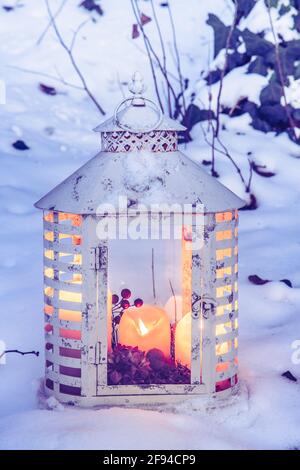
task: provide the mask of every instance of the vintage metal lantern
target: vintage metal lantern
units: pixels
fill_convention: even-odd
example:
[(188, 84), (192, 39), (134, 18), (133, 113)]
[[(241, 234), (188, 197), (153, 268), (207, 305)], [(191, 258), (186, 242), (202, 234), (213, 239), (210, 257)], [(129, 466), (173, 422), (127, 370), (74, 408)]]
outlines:
[(182, 400), (192, 396), (226, 396), (235, 393), (238, 387), (237, 340), (238, 328), (237, 239), (238, 209), (244, 202), (178, 150), (178, 131), (184, 130), (182, 125), (162, 115), (157, 106), (143, 96), (145, 88), (140, 75), (136, 72), (130, 85), (133, 96), (120, 104), (114, 116), (94, 129), (102, 135), (102, 151), (37, 202), (36, 207), (44, 210), (44, 292), (46, 376), (45, 385), (48, 394), (63, 402), (86, 406), (96, 406), (104, 404), (155, 404)]

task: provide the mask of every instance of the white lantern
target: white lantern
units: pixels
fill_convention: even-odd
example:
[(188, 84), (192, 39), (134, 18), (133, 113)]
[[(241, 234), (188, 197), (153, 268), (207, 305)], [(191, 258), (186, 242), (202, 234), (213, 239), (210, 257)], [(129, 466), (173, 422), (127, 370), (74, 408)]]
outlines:
[(45, 389), (62, 402), (86, 406), (97, 406), (103, 404), (152, 404), (183, 400), (188, 397), (202, 395), (225, 396), (236, 392), (238, 387), (237, 342), (238, 289), (237, 284), (237, 237), (238, 209), (244, 202), (178, 150), (177, 135), (184, 127), (161, 114), (156, 105), (143, 97), (144, 87), (140, 75), (136, 73), (130, 86), (133, 97), (120, 104), (114, 116), (95, 129), (102, 137), (102, 151), (37, 202), (35, 206), (44, 210), (44, 251), (46, 367)]

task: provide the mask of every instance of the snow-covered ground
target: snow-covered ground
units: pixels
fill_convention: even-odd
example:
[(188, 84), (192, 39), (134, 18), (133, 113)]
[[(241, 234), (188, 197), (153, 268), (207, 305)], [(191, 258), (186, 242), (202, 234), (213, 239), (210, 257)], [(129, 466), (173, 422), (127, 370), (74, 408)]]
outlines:
[[(300, 149), (284, 135), (264, 134), (254, 130), (248, 125), (247, 116), (222, 120), (227, 129), (222, 131), (222, 139), (243, 170), (247, 171), (247, 153), (252, 152), (251, 157), (258, 164), (277, 174), (269, 179), (253, 174), (253, 191), (260, 205), (256, 211), (240, 212), (240, 290), (239, 353), (242, 393), (230, 406), (206, 412), (197, 400), (168, 411), (112, 408), (94, 411), (59, 407), (53, 410), (41, 409), (37, 397), (44, 366), (43, 349), (42, 280), (42, 228), (41, 213), (33, 208), (34, 202), (99, 150), (99, 136), (91, 131), (103, 118), (85, 94), (39, 73), (54, 76), (58, 73), (68, 82), (79, 84), (65, 53), (50, 30), (38, 46), (37, 42), (48, 22), (44, 1), (22, 0), (24, 6), (9, 12), (2, 10), (2, 6), (16, 3), (8, 0), (0, 2), (1, 52), (0, 77), (6, 83), (6, 104), (0, 105), (0, 339), (5, 342), (8, 349), (41, 350), (41, 357), (8, 355), (5, 365), (0, 365), (0, 449), (138, 449), (208, 449), (291, 448), (300, 447), (300, 385), (280, 376), (289, 369), (300, 382), (300, 364), (292, 364), (292, 343), (300, 338)], [(155, 98), (149, 66), (141, 38), (131, 41), (131, 26), (135, 22), (129, 0), (103, 0), (104, 17), (95, 15), (96, 23), (90, 22), (80, 32), (75, 50), (77, 59), (93, 91), (109, 116), (127, 88), (121, 85), (137, 69), (142, 70), (148, 84), (148, 96)], [(212, 40), (212, 33), (204, 21), (208, 11), (218, 13), (225, 22), (231, 16), (227, 1), (172, 0), (173, 10), (182, 62), (183, 74), (191, 79), (190, 91), (209, 61), (208, 45)], [(60, 27), (68, 39), (76, 28), (89, 14), (77, 7), (77, 2), (68, 2), (57, 20)], [(244, 194), (237, 174), (228, 160), (222, 156), (217, 156), (217, 168), (222, 182), (243, 198)], [(184, 150), (190, 157), (199, 162), (210, 157), (210, 150), (205, 143), (200, 125), (196, 125), (192, 132), (193, 141)], [(166, 10), (156, 2), (168, 45), (171, 37)], [(252, 285), (248, 280), (250, 273), (276, 281), (262, 286)], [(57, 96), (44, 95), (37, 87), (40, 82), (57, 87)], [(31, 148), (25, 151), (14, 149), (11, 143), (21, 139)], [(242, 70), (232, 78), (230, 96), (240, 83)], [(141, 1), (141, 10), (151, 16), (150, 2)], [(293, 283), (293, 289), (279, 281), (287, 277)], [(149, 33), (155, 35), (155, 26), (153, 21), (147, 25)], [(61, 2), (49, 1), (55, 12)], [(247, 87), (261, 86), (254, 79)]]

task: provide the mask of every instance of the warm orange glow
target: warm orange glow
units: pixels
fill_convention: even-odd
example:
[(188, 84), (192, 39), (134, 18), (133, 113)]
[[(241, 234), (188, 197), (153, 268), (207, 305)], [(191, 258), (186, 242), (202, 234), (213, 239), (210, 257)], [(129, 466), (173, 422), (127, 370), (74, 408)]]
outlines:
[(44, 216), (44, 220), (48, 222), (54, 222), (54, 213), (52, 212), (47, 212), (49, 213), (45, 213)]
[(226, 257), (231, 257), (232, 255), (232, 249), (230, 248), (226, 248), (224, 249), (220, 249), (216, 250), (216, 259), (217, 261), (222, 260)]
[(221, 213), (217, 213), (215, 216), (217, 224), (225, 221), (231, 221), (232, 219), (232, 212), (225, 212)]
[(54, 260), (54, 251), (52, 250), (44, 250), (44, 253), (45, 257), (51, 260)]
[[(175, 357), (176, 361), (190, 368), (191, 362), (191, 313), (189, 312), (180, 320), (176, 327), (175, 334)], [(200, 336), (200, 330), (199, 333)]]
[(44, 268), (44, 275), (49, 278), (52, 279), (53, 279), (54, 275), (54, 271), (53, 268)]
[(216, 275), (217, 279), (221, 279), (222, 278), (226, 275), (230, 276), (232, 274), (232, 270), (231, 266), (227, 266), (229, 267), (220, 268), (216, 270)]
[(51, 287), (45, 287), (44, 290), (45, 295), (49, 297), (53, 297), (54, 293), (54, 289)]
[(62, 290), (60, 290), (59, 293), (59, 300), (61, 300), (71, 302), (81, 302), (82, 300), (82, 295), (81, 293), (73, 292)]
[(123, 313), (119, 326), (118, 335), (119, 344), (135, 347), (136, 346), (141, 350), (146, 352), (153, 348), (159, 349), (168, 357), (170, 354), (170, 323), (167, 313), (162, 308), (146, 304), (139, 308), (130, 308)]
[(79, 330), (74, 330), (62, 328), (60, 328), (59, 331), (59, 335), (62, 337), (70, 339), (76, 339), (80, 340), (81, 338), (81, 331)]
[(232, 286), (230, 285), (224, 285), (226, 286), (221, 286), (216, 288), (216, 297), (219, 298), (223, 297), (232, 293)]
[(44, 313), (48, 315), (53, 315), (54, 311), (54, 307), (49, 305), (45, 305), (44, 308)]
[(232, 308), (232, 304), (227, 304), (223, 305), (217, 306), (217, 309), (216, 316), (219, 316), (229, 312), (231, 312)]
[(232, 238), (232, 234), (231, 230), (227, 230), (225, 231), (217, 231), (216, 234), (216, 240), (219, 241), (230, 239)]
[(68, 321), (79, 322), (82, 320), (82, 313), (79, 311), (69, 310), (63, 309), (59, 309), (59, 319), (64, 321)]
[(221, 363), (217, 364), (216, 368), (216, 372), (225, 372), (227, 369), (228, 371), (229, 365), (231, 363), (227, 362), (223, 362), (225, 363)]
[(53, 242), (54, 240), (54, 232), (52, 231), (46, 231), (44, 234), (44, 238), (49, 241)]
[(82, 223), (82, 216), (76, 214), (66, 213), (61, 213), (60, 211), (59, 216), (59, 222), (67, 220), (71, 220), (73, 226), (79, 227)]
[(108, 289), (107, 298), (107, 346), (109, 353), (112, 349), (112, 294), (110, 290), (111, 289)]
[(191, 308), (192, 282), (192, 227), (188, 226), (183, 226), (182, 233), (182, 310), (181, 314), (179, 318), (190, 312)]
[[(231, 341), (227, 341), (216, 345), (216, 354), (219, 355), (225, 354), (229, 352), (231, 345)], [(216, 334), (217, 336), (221, 336), (226, 334), (232, 331), (230, 322), (229, 322), (225, 324), (220, 324), (216, 326)]]

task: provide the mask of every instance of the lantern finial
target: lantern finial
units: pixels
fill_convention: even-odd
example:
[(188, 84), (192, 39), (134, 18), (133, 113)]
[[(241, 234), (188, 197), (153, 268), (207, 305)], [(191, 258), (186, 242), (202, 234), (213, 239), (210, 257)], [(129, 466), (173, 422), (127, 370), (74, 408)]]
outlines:
[(142, 75), (140, 72), (136, 71), (133, 75), (132, 78), (131, 82), (130, 82), (128, 87), (130, 92), (140, 98), (145, 91), (147, 87), (146, 86)]

